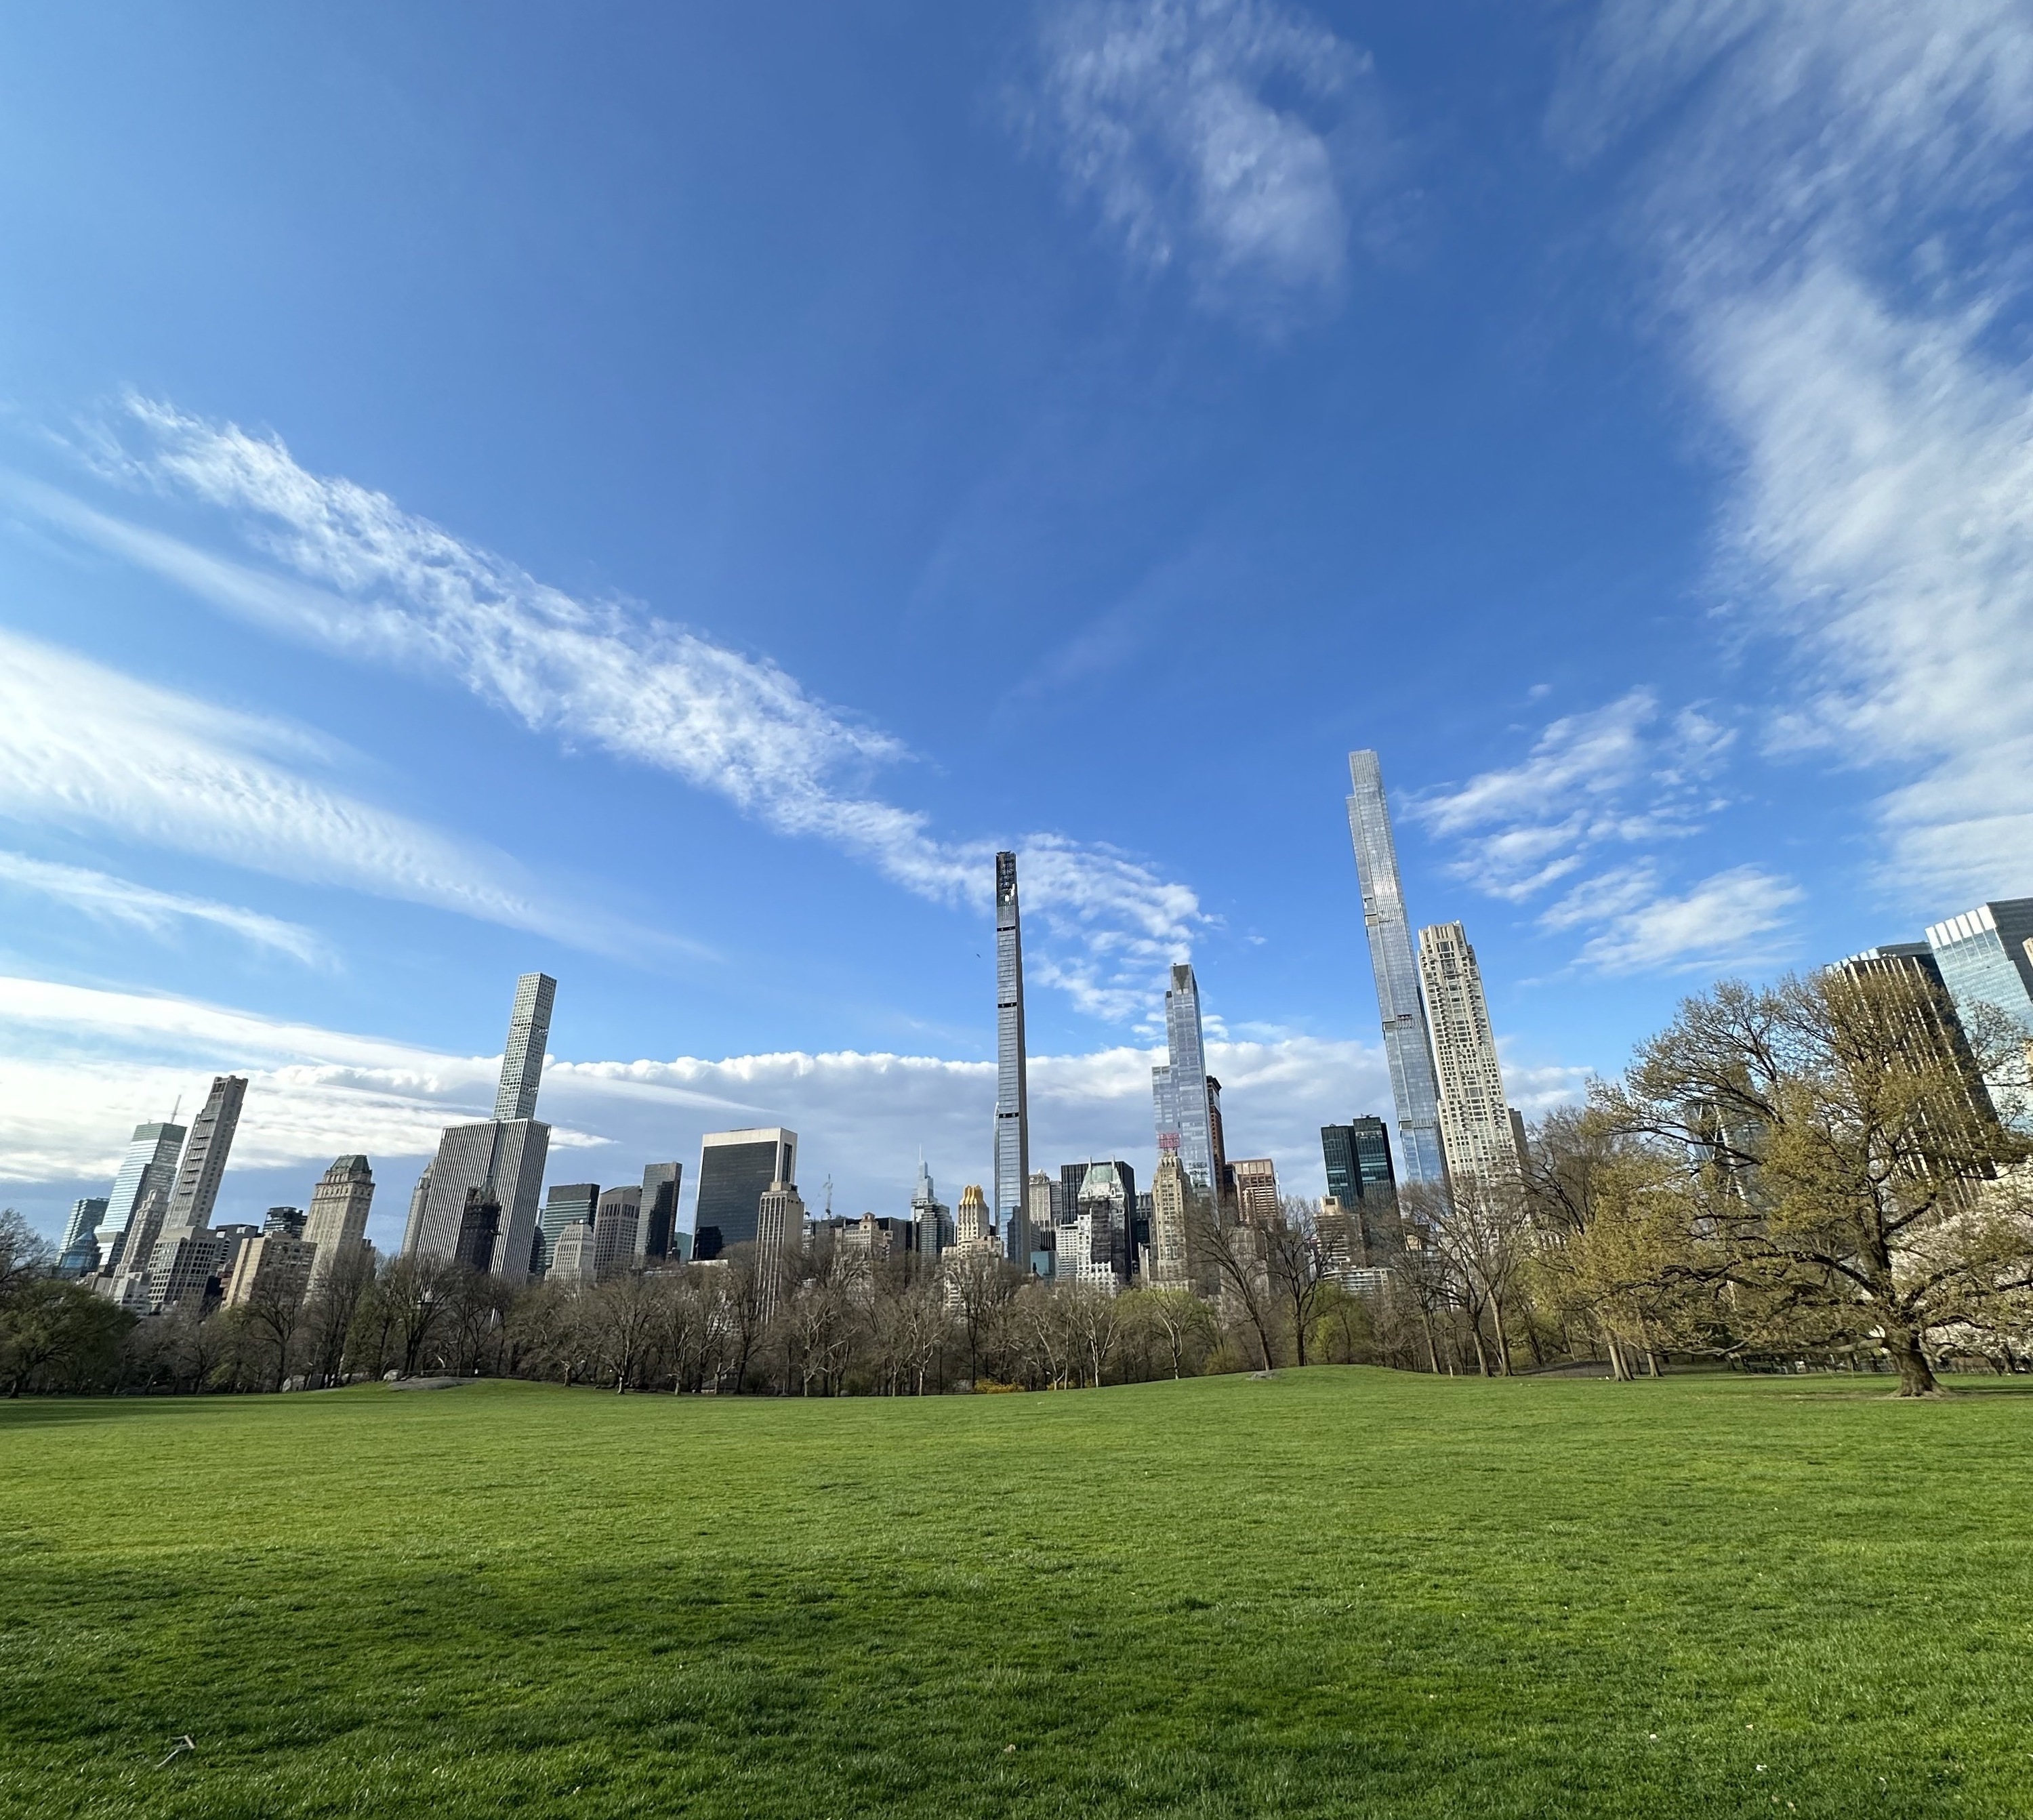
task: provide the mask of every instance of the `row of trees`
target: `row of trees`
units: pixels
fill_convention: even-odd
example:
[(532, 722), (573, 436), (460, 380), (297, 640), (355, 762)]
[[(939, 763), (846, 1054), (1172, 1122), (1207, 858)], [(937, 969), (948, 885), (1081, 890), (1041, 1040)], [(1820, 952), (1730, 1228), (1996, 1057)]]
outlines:
[(627, 1276), (590, 1289), (519, 1288), (435, 1260), (358, 1259), (329, 1271), (310, 1293), (285, 1283), (209, 1318), (187, 1309), (141, 1323), (49, 1271), (47, 1254), (16, 1215), (0, 1215), (0, 1380), (22, 1390), (270, 1390), (389, 1375), (515, 1375), (639, 1391), (922, 1395), (958, 1386), (1048, 1388), (1332, 1361), (1494, 1375), (1595, 1359), (1621, 1378), (1659, 1370), (1669, 1356), (1740, 1361), (1801, 1354), (1896, 1371), (1903, 1392), (1928, 1394), (1945, 1354), (1982, 1358), (2012, 1370), (2033, 1356), (2033, 1174), (2021, 1136), (2027, 1044), (2002, 1019), (1971, 1028), (1913, 979), (1829, 972), (1757, 990), (1730, 983), (1686, 1002), (1672, 1027), (1644, 1046), (1627, 1073), (1539, 1124), (1514, 1174), (1402, 1191), (1395, 1241), (1358, 1277), (1313, 1204), (1287, 1200), (1276, 1219), (1249, 1225), (1200, 1219), (1192, 1237), (1201, 1290), (1141, 1288), (1123, 1294), (1027, 1281), (992, 1256), (965, 1253), (931, 1270), (824, 1241), (766, 1272), (744, 1246), (713, 1265)]

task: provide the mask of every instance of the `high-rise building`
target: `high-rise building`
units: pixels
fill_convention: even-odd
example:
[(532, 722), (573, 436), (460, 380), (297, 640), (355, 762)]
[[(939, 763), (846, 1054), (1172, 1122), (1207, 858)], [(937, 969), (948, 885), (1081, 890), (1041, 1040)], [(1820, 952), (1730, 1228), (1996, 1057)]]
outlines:
[(1419, 964), (1440, 1092), (1439, 1111), (1444, 1156), (1451, 1178), (1494, 1182), (1516, 1174), (1520, 1162), (1503, 1084), (1499, 1062), (1477, 959), (1460, 922), (1426, 927), (1419, 935)]
[(186, 1301), (201, 1302), (210, 1291), (213, 1279), (227, 1261), (230, 1241), (208, 1228), (186, 1226), (166, 1227), (149, 1254), (140, 1305), (148, 1313), (156, 1313)]
[(519, 978), (498, 1086), (494, 1119), (500, 1122), (528, 1120), (534, 1118), (557, 982), (541, 972), (531, 972)]
[(794, 1182), (779, 1178), (758, 1196), (754, 1240), (755, 1262), (763, 1318), (766, 1320), (794, 1286), (792, 1268), (805, 1243), (805, 1208)]
[(1378, 755), (1373, 751), (1358, 751), (1350, 755), (1352, 793), (1346, 800), (1349, 821), (1362, 897), (1364, 916), (1398, 1127), (1403, 1178), (1409, 1182), (1440, 1185), (1444, 1181), (1445, 1164), (1440, 1129), (1438, 1087)]
[[(1926, 938), (1941, 978), (1965, 1031), (1979, 1023), (1982, 1006), (1995, 1007), (2024, 1035), (2028, 1058), (2033, 1059), (2033, 898), (1990, 901), (1927, 929)], [(2008, 1117), (2016, 1103), (2016, 1122), (2024, 1125), (2033, 1114), (2016, 1070), (2005, 1070), (1987, 1083), (1990, 1099)]]
[(921, 1258), (929, 1261), (937, 1260), (956, 1235), (949, 1210), (938, 1200), (928, 1167), (921, 1155), (919, 1171), (911, 1203), (914, 1249)]
[(451, 1256), (452, 1261), (481, 1275), (490, 1272), (494, 1266), (501, 1230), (503, 1208), (499, 1198), (487, 1185), (469, 1186)]
[(1344, 1125), (1320, 1128), (1328, 1197), (1341, 1215), (1351, 1223), (1350, 1253), (1356, 1264), (1376, 1267), (1403, 1248), (1396, 1204), (1396, 1183), (1385, 1121), (1367, 1114)]
[(641, 1191), (640, 1219), (637, 1230), (636, 1256), (638, 1263), (651, 1268), (672, 1261), (682, 1175), (682, 1164), (676, 1161), (648, 1164), (645, 1168)]
[(1153, 1070), (1154, 1107), (1160, 1143), (1167, 1133), (1175, 1136), (1181, 1166), (1193, 1185), (1218, 1196), (1222, 1185), (1216, 1167), (1201, 1015), (1196, 981), (1190, 964), (1174, 964), (1166, 998), (1166, 1021), (1169, 1062)]
[(608, 1189), (599, 1197), (595, 1220), (595, 1268), (597, 1280), (604, 1281), (625, 1273), (635, 1260), (641, 1223), (642, 1190), (631, 1185)]
[(298, 1297), (308, 1292), (317, 1248), (305, 1239), (281, 1232), (258, 1234), (238, 1250), (238, 1256), (222, 1271), (223, 1301), (227, 1307), (242, 1306), (258, 1298)]
[(166, 1222), (167, 1228), (208, 1229), (230, 1150), (248, 1082), (244, 1077), (215, 1077), (204, 1107), (195, 1119), (182, 1157)]
[(137, 1125), (110, 1193), (100, 1229), (100, 1245), (105, 1270), (116, 1269), (122, 1261), (123, 1239), (129, 1230), (133, 1215), (151, 1185), (160, 1184), (166, 1200), (174, 1187), (178, 1160), (187, 1130), (182, 1125), (166, 1122)]
[(401, 1254), (407, 1256), (414, 1253), (428, 1204), (433, 1167), (427, 1163), (414, 1187), (406, 1221)]
[(541, 1247), (541, 1263), (532, 1266), (546, 1273), (551, 1268), (556, 1239), (567, 1225), (578, 1223), (593, 1229), (601, 1189), (595, 1183), (551, 1185), (540, 1217), (538, 1238)]
[(373, 1178), (367, 1155), (355, 1153), (337, 1157), (313, 1189), (302, 1232), (304, 1241), (313, 1247), (312, 1283), (322, 1283), (340, 1259), (356, 1255), (365, 1245), (365, 1231), (374, 1193)]
[(1006, 1257), (1027, 1268), (1031, 1246), (1026, 1194), (1029, 1170), (1027, 1066), (1024, 1009), (1023, 971), (1016, 854), (1005, 851), (996, 855), (996, 916), (998, 1016), (998, 1095), (995, 1111), (993, 1218)]
[(260, 1230), (264, 1234), (273, 1234), (294, 1238), (301, 1238), (304, 1234), (307, 1217), (305, 1211), (293, 1206), (277, 1205), (267, 1208)]
[(1903, 987), (1908, 1009), (1906, 1017), (1908, 1034), (1925, 1061), (1949, 1065), (1960, 1078), (1968, 1114), (1985, 1125), (1995, 1123), (1997, 1115), (1989, 1084), (1983, 1080), (1961, 1020), (1931, 946), (1924, 942), (1886, 944), (1851, 956), (1836, 964), (1831, 972), (1860, 982), (1888, 981)]
[(966, 1185), (963, 1191), (955, 1213), (953, 1249), (959, 1253), (978, 1253), (994, 1248), (995, 1234), (987, 1200), (979, 1185)]
[(784, 1128), (751, 1128), (706, 1135), (702, 1140), (695, 1228), (695, 1258), (707, 1261), (738, 1245), (756, 1241), (760, 1200), (773, 1184), (795, 1182), (797, 1134)]
[[(461, 1260), (473, 1267), (518, 1282), (526, 1277), (537, 1253), (540, 1200), (551, 1127), (534, 1118), (556, 985), (548, 976), (532, 972), (519, 979), (492, 1120), (447, 1129), (413, 1203), (404, 1254)], [(477, 1249), (489, 1205), (496, 1211), (491, 1253), (483, 1260)]]
[(1061, 1186), (1047, 1172), (1039, 1170), (1030, 1174), (1027, 1193), (1027, 1213), (1029, 1223), (1032, 1253), (1024, 1266), (1031, 1274), (1049, 1275), (1049, 1262), (1041, 1266), (1040, 1259), (1046, 1258), (1056, 1241), (1056, 1231), (1061, 1206)]
[(1210, 1074), (1207, 1078), (1211, 1178), (1218, 1190), (1222, 1214), (1230, 1220), (1237, 1215), (1234, 1173), (1229, 1163), (1226, 1147), (1225, 1127), (1221, 1104), (1221, 1083)]
[(1169, 1144), (1160, 1150), (1150, 1194), (1150, 1233), (1146, 1268), (1148, 1286), (1154, 1289), (1185, 1290), (1205, 1296), (1213, 1293), (1215, 1281), (1200, 1226), (1211, 1216), (1206, 1195), (1189, 1182), (1174, 1147)]
[[(474, 1268), (520, 1282), (528, 1273), (540, 1217), (539, 1200), (551, 1127), (536, 1120), (490, 1121), (447, 1129), (429, 1172), (429, 1185), (414, 1241), (406, 1251), (427, 1256), (461, 1259)], [(493, 1206), (498, 1211), (491, 1258), (476, 1263), (477, 1253), (459, 1249), (463, 1230), (470, 1245), (474, 1234), (467, 1227), (468, 1203)]]
[(1273, 1159), (1237, 1159), (1231, 1166), (1238, 1218), (1248, 1223), (1260, 1226), (1271, 1226), (1279, 1219), (1281, 1207), (1278, 1178)]
[(596, 1235), (593, 1226), (588, 1221), (575, 1219), (560, 1229), (552, 1246), (545, 1278), (546, 1283), (576, 1287), (590, 1286), (596, 1281)]
[(1055, 1274), (1061, 1281), (1106, 1287), (1112, 1294), (1126, 1282), (1129, 1270), (1129, 1243), (1136, 1193), (1133, 1177), (1125, 1164), (1113, 1161), (1091, 1163), (1086, 1169), (1072, 1216), (1062, 1214), (1057, 1236)]
[(84, 1197), (74, 1201), (64, 1231), (57, 1268), (59, 1275), (67, 1277), (82, 1277), (96, 1269), (99, 1255), (95, 1234), (106, 1217), (109, 1197)]
[(145, 1313), (148, 1271), (165, 1227), (174, 1178), (167, 1174), (152, 1173), (125, 1230), (115, 1238), (115, 1260), (100, 1273), (98, 1287), (123, 1308)]

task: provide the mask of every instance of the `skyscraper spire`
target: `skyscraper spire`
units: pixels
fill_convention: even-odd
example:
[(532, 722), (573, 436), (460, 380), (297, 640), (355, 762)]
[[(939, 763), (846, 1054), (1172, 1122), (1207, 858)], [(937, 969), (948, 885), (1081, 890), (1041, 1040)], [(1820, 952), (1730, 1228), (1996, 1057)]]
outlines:
[(1023, 974), (1016, 853), (1005, 851), (996, 856), (997, 978), (998, 1026), (997, 1097), (994, 1129), (994, 1217), (1001, 1234), (1004, 1255), (1020, 1268), (1028, 1268), (1031, 1243), (1025, 1202), (1028, 1169), (1027, 1064), (1023, 1000)]
[(1377, 752), (1360, 750), (1350, 755), (1352, 791), (1347, 806), (1383, 1037), (1397, 1114), (1403, 1181), (1439, 1185), (1446, 1178), (1440, 1132), (1437, 1084)]

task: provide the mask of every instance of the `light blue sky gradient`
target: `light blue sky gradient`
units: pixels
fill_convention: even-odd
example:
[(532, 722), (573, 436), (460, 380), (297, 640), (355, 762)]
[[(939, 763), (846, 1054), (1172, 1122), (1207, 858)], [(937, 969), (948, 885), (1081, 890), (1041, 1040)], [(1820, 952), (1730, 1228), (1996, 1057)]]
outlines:
[(2033, 436), (2024, 258), (2033, 20), (2008, 3), (1255, 6), (1202, 1), (1009, 9), (74, 6), (0, 20), (0, 1186), (45, 1227), (106, 1178), (129, 1125), (229, 1067), (256, 1076), (223, 1213), (296, 1200), (339, 1150), (375, 1155), (385, 1242), (437, 1123), (485, 1101), (516, 972), (557, 975), (555, 1177), (623, 1180), (721, 1123), (790, 1122), (843, 1206), (900, 1209), (922, 1146), (951, 1193), (989, 1170), (994, 1009), (990, 855), (1021, 847), (1040, 1103), (1033, 1163), (1151, 1145), (1144, 1077), (1166, 961), (1190, 953), (1217, 1028), (1232, 1139), (1318, 1192), (1317, 1124), (1387, 1106), (1342, 800), (1350, 747), (1381, 751), (1417, 923), (1463, 919), (1480, 954), (1516, 1097), (1534, 1110), (1623, 1058), (1691, 986), (1833, 957), (2033, 882)]

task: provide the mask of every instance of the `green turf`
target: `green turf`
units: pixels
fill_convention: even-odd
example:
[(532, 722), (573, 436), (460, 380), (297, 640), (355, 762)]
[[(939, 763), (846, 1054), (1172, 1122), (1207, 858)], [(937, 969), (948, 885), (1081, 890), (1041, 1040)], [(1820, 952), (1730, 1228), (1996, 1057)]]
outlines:
[[(1320, 1369), (1069, 1394), (835, 1402), (633, 1397), (496, 1383), (421, 1395), (373, 1388), (290, 1398), (19, 1403), (0, 1406), (0, 1812), (9, 1815), (556, 1814), (2026, 1814), (2033, 1806), (2033, 1401), (2009, 1389), (1915, 1405), (1843, 1380), (1474, 1381)], [(186, 1731), (199, 1747), (160, 1771), (153, 1763)]]

